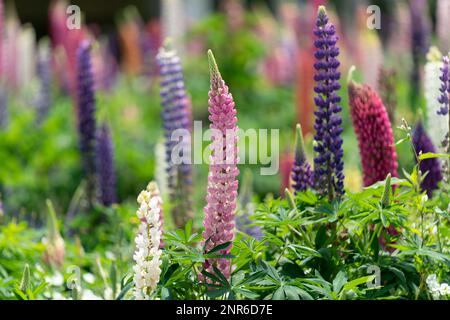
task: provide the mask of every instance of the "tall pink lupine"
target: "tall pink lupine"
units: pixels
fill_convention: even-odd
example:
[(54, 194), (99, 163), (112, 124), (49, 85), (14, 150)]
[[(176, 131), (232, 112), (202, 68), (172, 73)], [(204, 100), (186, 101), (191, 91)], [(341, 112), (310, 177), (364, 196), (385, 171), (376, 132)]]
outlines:
[[(238, 183), (236, 178), (239, 173), (237, 166), (237, 123), (235, 104), (232, 96), (219, 71), (214, 56), (209, 49), (208, 54), (210, 69), (210, 78), (211, 84), (208, 101), (212, 133), (212, 150), (208, 179), (205, 213), (203, 238), (206, 243), (206, 252), (219, 245), (232, 240), (234, 235), (235, 217)], [(226, 278), (230, 278), (231, 266), (229, 259), (219, 259), (208, 259), (204, 264), (204, 269), (211, 273), (215, 273), (213, 267), (218, 268)], [(221, 254), (229, 254), (231, 245), (220, 251)]]

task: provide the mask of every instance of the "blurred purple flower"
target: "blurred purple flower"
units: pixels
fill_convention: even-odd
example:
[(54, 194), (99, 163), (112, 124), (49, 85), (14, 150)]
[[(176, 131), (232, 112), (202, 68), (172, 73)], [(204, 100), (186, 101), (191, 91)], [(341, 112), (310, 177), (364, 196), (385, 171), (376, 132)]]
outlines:
[[(431, 197), (434, 190), (438, 189), (438, 183), (442, 180), (442, 176), (440, 164), (438, 158), (429, 158), (421, 161), (420, 166), (420, 171), (426, 175), (421, 184), (422, 190), (426, 191), (429, 197)], [(420, 121), (416, 126), (413, 132), (412, 136), (412, 140), (415, 150), (416, 154), (422, 153), (422, 154), (430, 152), (431, 153), (436, 153), (436, 149), (431, 140), (426, 133), (424, 127)]]
[(96, 123), (95, 116), (96, 106), (94, 88), (93, 90), (94, 83), (93, 76), (90, 53), (90, 43), (87, 41), (82, 41), (77, 52), (77, 83), (78, 121), (79, 143), (84, 173), (87, 181), (86, 189), (88, 194), (88, 200), (90, 205), (94, 203), (96, 184), (96, 159), (95, 155), (96, 131)]
[(101, 127), (97, 139), (97, 153), (98, 177), (100, 196), (100, 200), (103, 205), (109, 206), (117, 202), (116, 191), (116, 175), (114, 163), (114, 153), (112, 141), (108, 125), (105, 122)]

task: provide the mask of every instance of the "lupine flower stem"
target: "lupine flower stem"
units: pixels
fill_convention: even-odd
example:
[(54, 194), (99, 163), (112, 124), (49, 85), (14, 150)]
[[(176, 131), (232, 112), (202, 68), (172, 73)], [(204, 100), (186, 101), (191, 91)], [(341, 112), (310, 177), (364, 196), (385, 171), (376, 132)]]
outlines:
[[(442, 145), (443, 149), (450, 155), (450, 104), (449, 106), (450, 98), (450, 59), (448, 55), (443, 57), (443, 65), (441, 69), (441, 73), (440, 77), (441, 85), (439, 89), (440, 95), (437, 101), (441, 104), (441, 108), (437, 111), (438, 115), (447, 116), (448, 120), (448, 128), (447, 133), (443, 140)], [(447, 183), (450, 184), (450, 159), (448, 159), (443, 169), (445, 173)]]
[(317, 107), (315, 114), (315, 126), (316, 133), (314, 137), (315, 143), (314, 150), (316, 154), (314, 161), (314, 182), (319, 193), (327, 196), (330, 203), (334, 198), (339, 198), (344, 192), (344, 176), (343, 151), (342, 147), (343, 141), (341, 137), (343, 129), (341, 128), (342, 120), (339, 114), (342, 109), (338, 104), (342, 99), (336, 93), (341, 88), (339, 84), (340, 74), (338, 70), (340, 63), (337, 58), (339, 54), (339, 49), (336, 45), (337, 39), (335, 25), (328, 22), (328, 17), (324, 6), (319, 6), (318, 13), (314, 33), (317, 39), (314, 44), (317, 49), (315, 53), (316, 62), (314, 65), (316, 72), (314, 79), (316, 83), (314, 90), (317, 94), (314, 100)]
[[(235, 216), (238, 182), (236, 178), (239, 172), (237, 165), (237, 123), (235, 104), (232, 96), (219, 71), (214, 57), (210, 49), (208, 53), (211, 85), (209, 93), (209, 118), (211, 122), (210, 128), (217, 133), (211, 145), (212, 152), (209, 171), (205, 211), (204, 228), (203, 237), (206, 244), (206, 252), (219, 245), (232, 240), (234, 235)], [(224, 276), (229, 278), (231, 273), (230, 260), (223, 258), (209, 259), (204, 263), (204, 269), (211, 273), (216, 273), (213, 269), (217, 267)], [(231, 245), (219, 252), (222, 254), (229, 254)]]

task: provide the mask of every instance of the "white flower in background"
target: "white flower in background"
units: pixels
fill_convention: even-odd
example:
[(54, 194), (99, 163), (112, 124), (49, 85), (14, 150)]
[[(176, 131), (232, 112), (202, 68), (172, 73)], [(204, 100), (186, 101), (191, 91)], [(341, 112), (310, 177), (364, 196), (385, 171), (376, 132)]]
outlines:
[(448, 130), (448, 125), (447, 118), (437, 114), (437, 112), (442, 105), (437, 101), (440, 94), (439, 89), (441, 82), (439, 78), (441, 73), (440, 69), (443, 65), (442, 60), (442, 55), (436, 47), (431, 47), (429, 52), (427, 55), (427, 62), (425, 66), (425, 80), (424, 84), (425, 88), (425, 94), (427, 110), (427, 130), (432, 141), (436, 148), (441, 152), (443, 151), (441, 145)]
[(93, 274), (91, 273), (84, 273), (83, 276), (83, 280), (88, 283), (91, 284), (93, 284), (95, 280), (95, 278)]
[(62, 274), (60, 272), (56, 271), (52, 276), (45, 276), (45, 281), (51, 285), (54, 286), (60, 286), (64, 284), (64, 278)]
[(444, 298), (450, 295), (450, 286), (446, 283), (438, 283), (436, 274), (432, 274), (427, 277), (426, 282), (430, 292), (435, 300), (437, 300), (441, 298)]
[(161, 236), (161, 224), (160, 220), (161, 206), (162, 201), (160, 197), (154, 194), (153, 189), (157, 186), (153, 183), (150, 183), (146, 190), (142, 191), (139, 195), (137, 199), (140, 206), (137, 211), (137, 215), (141, 222), (139, 228), (139, 232), (135, 238), (136, 248), (133, 258), (137, 264), (133, 267), (134, 273), (134, 285), (135, 283), (134, 295), (136, 300), (149, 299), (152, 292), (156, 287), (161, 273), (160, 264), (161, 266), (161, 252), (160, 248)]
[(83, 289), (82, 291), (81, 300), (102, 300), (102, 298), (98, 296), (92, 291), (88, 289)]

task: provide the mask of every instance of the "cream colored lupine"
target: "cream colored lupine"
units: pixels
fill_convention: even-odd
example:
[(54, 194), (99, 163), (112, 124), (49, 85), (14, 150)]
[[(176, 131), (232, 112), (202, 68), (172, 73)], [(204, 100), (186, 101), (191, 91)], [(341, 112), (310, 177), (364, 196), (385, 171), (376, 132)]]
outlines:
[(149, 299), (152, 292), (156, 287), (160, 277), (161, 271), (160, 267), (161, 263), (161, 252), (160, 248), (161, 238), (161, 221), (160, 216), (162, 213), (161, 207), (162, 201), (158, 193), (155, 192), (156, 188), (156, 184), (152, 181), (146, 189), (140, 193), (137, 199), (140, 207), (137, 211), (137, 216), (141, 222), (138, 234), (135, 239), (136, 249), (133, 258), (136, 264), (133, 268), (135, 274), (134, 279), (135, 288), (134, 289), (134, 296), (136, 300), (140, 300)]
[(427, 62), (425, 66), (425, 94), (427, 110), (427, 131), (435, 147), (439, 149), (440, 152), (443, 152), (442, 146), (442, 142), (448, 130), (448, 125), (447, 118), (439, 115), (437, 113), (441, 106), (441, 105), (438, 101), (439, 94), (440, 96), (439, 88), (441, 84), (439, 77), (441, 72), (440, 69), (443, 65), (442, 60), (442, 56), (439, 50), (435, 47), (431, 47), (429, 52), (427, 55)]

